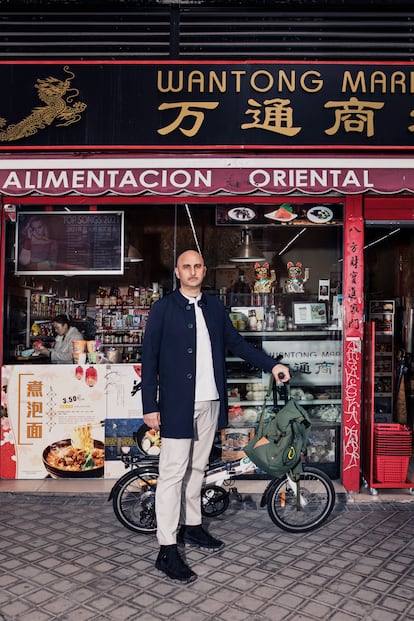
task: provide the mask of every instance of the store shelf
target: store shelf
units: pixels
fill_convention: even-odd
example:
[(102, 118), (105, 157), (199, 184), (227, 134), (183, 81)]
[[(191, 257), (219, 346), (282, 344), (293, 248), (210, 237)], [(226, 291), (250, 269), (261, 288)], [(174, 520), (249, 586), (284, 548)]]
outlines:
[(394, 343), (395, 321), (395, 300), (379, 300), (370, 302), (369, 310), (370, 308), (369, 319), (374, 323), (375, 341), (374, 368), (374, 415), (376, 422), (391, 422), (393, 418), (394, 370)]
[[(362, 475), (366, 485), (372, 495), (378, 494), (377, 489), (394, 489), (407, 488), (414, 489), (414, 480), (408, 479), (407, 465), (412, 452), (412, 431), (405, 426), (393, 423), (390, 415), (388, 420), (378, 421), (378, 409), (379, 405), (392, 411), (393, 403), (393, 393), (376, 393), (374, 389), (378, 375), (374, 370), (378, 357), (378, 349), (386, 346), (389, 354), (393, 351), (393, 345), (390, 340), (384, 344), (383, 335), (379, 335), (376, 329), (376, 322), (367, 322), (364, 346), (365, 368), (364, 384), (363, 435), (364, 452), (362, 457)], [(382, 304), (387, 304), (394, 310), (394, 301), (384, 300)], [(376, 310), (382, 301), (375, 301)]]

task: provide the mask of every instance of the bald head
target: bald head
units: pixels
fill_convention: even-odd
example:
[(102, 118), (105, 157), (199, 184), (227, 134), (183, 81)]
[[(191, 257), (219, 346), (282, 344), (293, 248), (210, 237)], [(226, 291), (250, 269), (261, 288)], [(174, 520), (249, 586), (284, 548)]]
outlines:
[(204, 265), (204, 261), (202, 257), (197, 251), (193, 250), (189, 249), (191, 250), (186, 250), (184, 251), (178, 256), (177, 261), (177, 267), (184, 262), (193, 261), (195, 261)]
[(180, 289), (183, 294), (191, 297), (195, 297), (200, 293), (202, 283), (206, 273), (206, 267), (203, 258), (197, 251), (191, 250), (187, 250), (180, 254), (177, 260), (177, 265), (175, 269), (176, 276), (180, 281)]

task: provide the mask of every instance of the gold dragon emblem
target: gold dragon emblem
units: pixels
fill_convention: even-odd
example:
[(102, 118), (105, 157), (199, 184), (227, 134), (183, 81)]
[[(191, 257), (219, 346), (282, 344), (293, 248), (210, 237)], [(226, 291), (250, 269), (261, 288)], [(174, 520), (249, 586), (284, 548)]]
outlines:
[(79, 122), (83, 111), (87, 108), (87, 104), (75, 100), (79, 94), (79, 90), (70, 86), (75, 75), (68, 66), (64, 66), (63, 70), (69, 77), (63, 81), (52, 76), (42, 79), (38, 78), (34, 86), (38, 91), (38, 97), (46, 105), (34, 108), (28, 116), (19, 122), (7, 125), (6, 119), (0, 117), (0, 142), (9, 142), (32, 136), (58, 119), (56, 126), (67, 126)]

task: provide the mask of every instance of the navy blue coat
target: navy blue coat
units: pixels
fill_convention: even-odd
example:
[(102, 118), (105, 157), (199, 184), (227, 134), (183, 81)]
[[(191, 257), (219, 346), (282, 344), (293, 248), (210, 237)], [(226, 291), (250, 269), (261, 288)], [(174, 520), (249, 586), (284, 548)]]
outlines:
[[(151, 309), (145, 331), (142, 355), (142, 386), (143, 414), (159, 411), (161, 416), (162, 436), (174, 438), (192, 438), (195, 393), (196, 357), (196, 327), (194, 306), (177, 290), (156, 302)], [(223, 304), (216, 296), (203, 294), (199, 303), (210, 335), (215, 378), (220, 400), (219, 428), (226, 427), (228, 408), (225, 359), (227, 347), (235, 356), (240, 357), (254, 366), (270, 372), (277, 361), (262, 351), (249, 344), (234, 328)]]

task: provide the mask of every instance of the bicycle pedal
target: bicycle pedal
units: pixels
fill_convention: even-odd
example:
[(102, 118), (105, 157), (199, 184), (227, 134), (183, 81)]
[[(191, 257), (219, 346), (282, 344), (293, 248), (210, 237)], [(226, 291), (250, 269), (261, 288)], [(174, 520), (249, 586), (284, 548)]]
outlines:
[(231, 487), (229, 491), (229, 493), (233, 496), (235, 496), (236, 500), (240, 502), (243, 500), (241, 495), (238, 490), (237, 487)]

